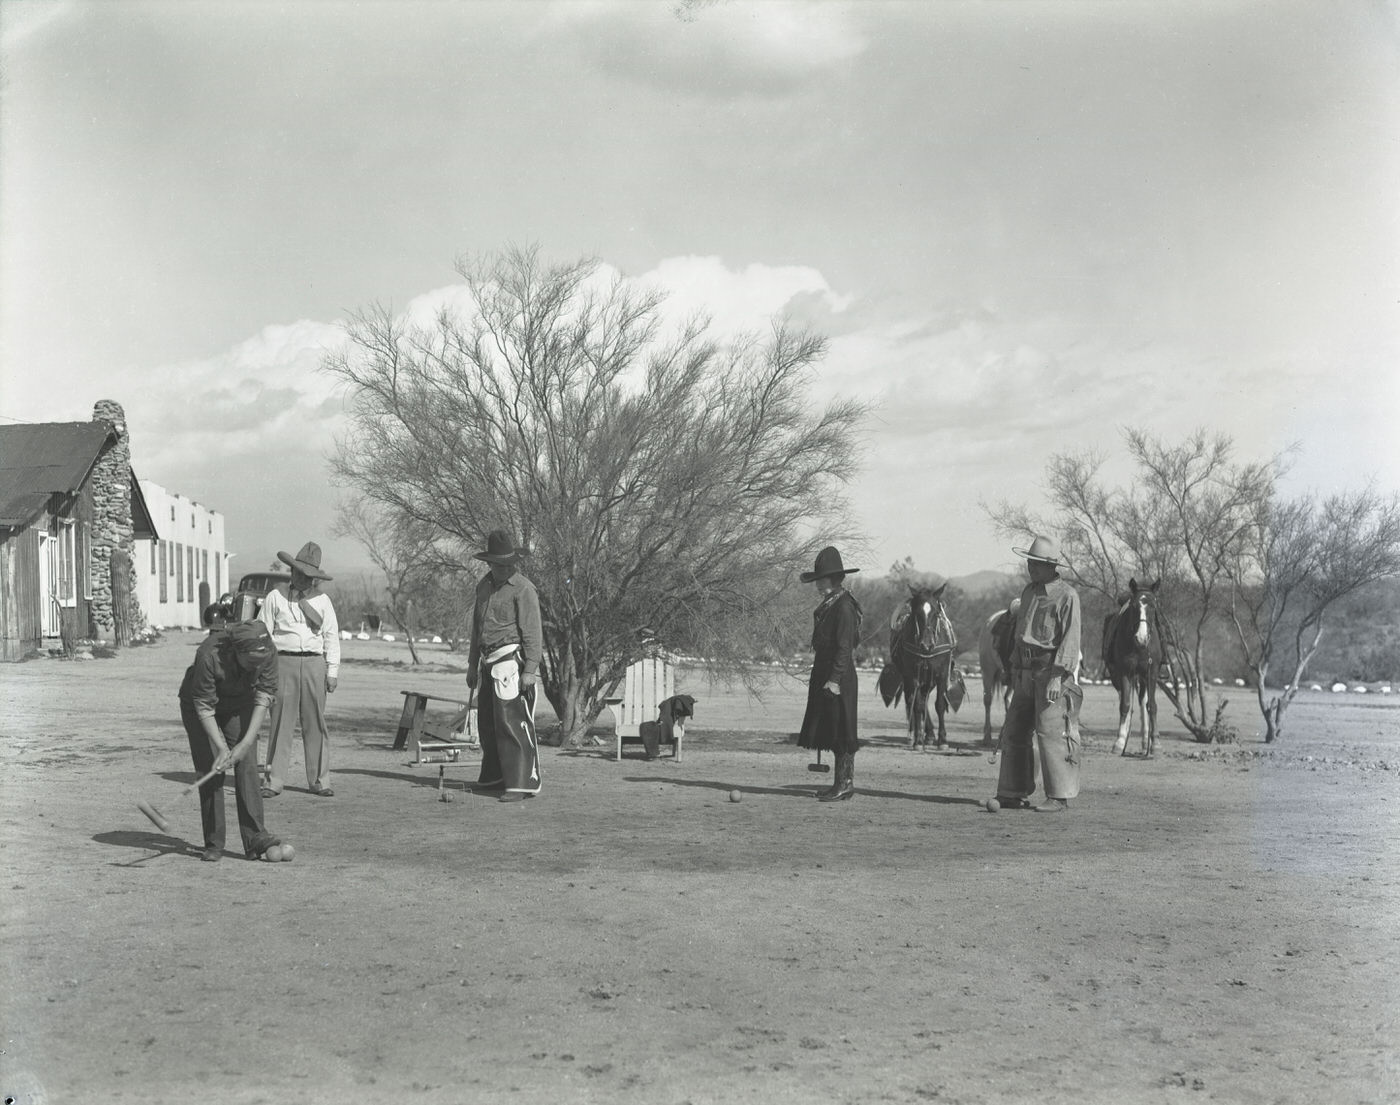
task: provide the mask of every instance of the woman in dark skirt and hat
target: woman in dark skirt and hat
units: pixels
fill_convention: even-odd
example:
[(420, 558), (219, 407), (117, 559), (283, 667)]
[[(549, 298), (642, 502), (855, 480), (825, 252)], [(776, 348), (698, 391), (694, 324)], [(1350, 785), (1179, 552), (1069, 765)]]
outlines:
[(808, 700), (798, 742), (799, 747), (833, 752), (835, 759), (835, 775), (832, 787), (816, 794), (820, 801), (843, 801), (854, 796), (853, 763), (858, 746), (857, 727), (857, 702), (858, 682), (853, 653), (859, 638), (862, 611), (857, 601), (842, 585), (845, 576), (860, 569), (845, 569), (838, 549), (828, 546), (817, 555), (813, 571), (801, 573), (801, 581), (814, 583), (822, 598), (814, 613), (813, 645), (815, 656), (809, 683)]

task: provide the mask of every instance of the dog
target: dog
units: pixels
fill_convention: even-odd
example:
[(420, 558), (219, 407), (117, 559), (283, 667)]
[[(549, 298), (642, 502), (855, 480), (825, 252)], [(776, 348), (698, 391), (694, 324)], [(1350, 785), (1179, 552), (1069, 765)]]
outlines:
[(639, 733), (643, 740), (646, 760), (654, 760), (658, 758), (660, 744), (664, 742), (674, 744), (678, 737), (683, 738), (687, 719), (693, 716), (695, 700), (693, 696), (681, 694), (666, 698), (659, 704), (657, 720), (640, 723)]

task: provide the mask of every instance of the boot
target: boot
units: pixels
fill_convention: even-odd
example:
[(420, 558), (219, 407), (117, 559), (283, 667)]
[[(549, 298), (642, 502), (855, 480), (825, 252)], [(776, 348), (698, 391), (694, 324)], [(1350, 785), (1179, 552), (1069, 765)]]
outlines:
[(828, 792), (819, 796), (819, 800), (824, 802), (846, 800), (854, 796), (853, 775), (853, 766), (854, 754), (838, 753), (835, 772), (836, 780), (832, 789)]
[(814, 792), (814, 797), (823, 800), (840, 788), (840, 779), (839, 766), (833, 764), (832, 769), (832, 782), (829, 787), (820, 789)]

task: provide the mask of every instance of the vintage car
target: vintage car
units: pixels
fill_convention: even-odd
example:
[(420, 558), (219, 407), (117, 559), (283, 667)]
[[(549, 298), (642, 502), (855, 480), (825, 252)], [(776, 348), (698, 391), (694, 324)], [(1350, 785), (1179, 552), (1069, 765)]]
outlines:
[(241, 577), (236, 593), (223, 595), (204, 611), (204, 624), (211, 628), (217, 628), (230, 622), (251, 620), (258, 617), (264, 597), (274, 589), (280, 590), (285, 596), (291, 579), (290, 572), (275, 570), (267, 570), (247, 573)]

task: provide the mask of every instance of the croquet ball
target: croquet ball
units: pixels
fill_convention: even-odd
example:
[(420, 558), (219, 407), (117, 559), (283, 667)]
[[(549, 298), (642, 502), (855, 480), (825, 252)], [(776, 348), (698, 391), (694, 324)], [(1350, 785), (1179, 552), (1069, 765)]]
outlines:
[(736, 803), (741, 801), (742, 797), (742, 791), (735, 789), (730, 791), (729, 796), (729, 800)]
[(998, 812), (1001, 807), (999, 801), (995, 798), (988, 798), (984, 803), (987, 811), (993, 813)]
[(264, 858), (269, 862), (281, 862), (283, 857), (284, 850), (282, 845), (278, 844), (267, 848), (264, 854)]
[(295, 852), (292, 844), (284, 844), (281, 846), (282, 852), (282, 862), (289, 862), (294, 858)]

